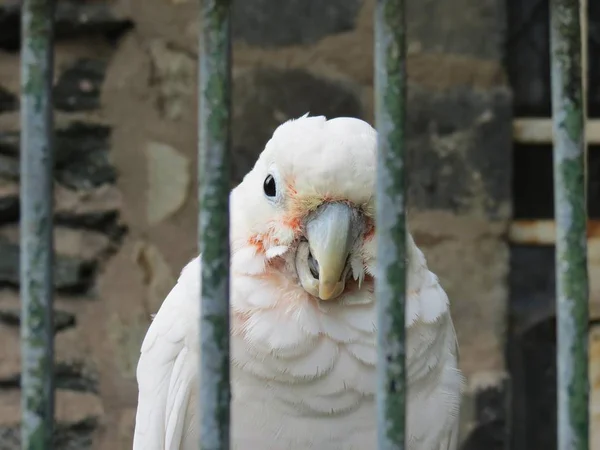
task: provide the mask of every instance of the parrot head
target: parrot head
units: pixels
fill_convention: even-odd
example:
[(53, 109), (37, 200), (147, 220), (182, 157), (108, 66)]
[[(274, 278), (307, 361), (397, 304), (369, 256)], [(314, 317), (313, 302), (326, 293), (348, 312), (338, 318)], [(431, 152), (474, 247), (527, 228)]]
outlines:
[[(375, 194), (377, 147), (377, 133), (370, 125), (357, 118), (303, 117), (281, 124), (275, 131), (253, 168), (230, 194), (230, 214), (231, 276), (230, 281), (232, 354), (232, 368), (264, 380), (273, 389), (283, 386), (279, 394), (298, 407), (327, 414), (354, 408), (363, 396), (373, 394), (375, 377), (377, 314), (375, 288), (376, 245), (375, 234)], [(417, 292), (428, 273), (423, 256), (407, 232), (407, 287), (409, 292)], [(413, 320), (420, 311), (418, 301), (407, 301), (406, 317)], [(318, 381), (329, 395), (322, 398), (315, 394), (309, 380)], [(339, 388), (348, 394), (337, 397)], [(295, 385), (293, 394), (286, 388)]]
[(310, 117), (305, 116), (286, 122), (277, 128), (253, 168), (233, 191), (231, 198), (232, 236), (232, 269), (234, 273), (265, 278), (269, 276), (293, 291), (300, 289), (313, 299), (322, 302), (342, 299), (366, 286), (372, 293), (372, 277), (374, 266), (374, 192), (376, 157), (376, 132), (370, 125), (359, 119), (342, 117), (329, 120), (322, 116)]

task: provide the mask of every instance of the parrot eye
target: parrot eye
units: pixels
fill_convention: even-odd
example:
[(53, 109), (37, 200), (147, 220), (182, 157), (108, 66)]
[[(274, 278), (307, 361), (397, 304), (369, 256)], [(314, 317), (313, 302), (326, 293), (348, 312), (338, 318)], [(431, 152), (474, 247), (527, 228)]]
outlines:
[(277, 193), (275, 180), (273, 176), (269, 174), (266, 178), (263, 185), (264, 192), (267, 197), (275, 197)]

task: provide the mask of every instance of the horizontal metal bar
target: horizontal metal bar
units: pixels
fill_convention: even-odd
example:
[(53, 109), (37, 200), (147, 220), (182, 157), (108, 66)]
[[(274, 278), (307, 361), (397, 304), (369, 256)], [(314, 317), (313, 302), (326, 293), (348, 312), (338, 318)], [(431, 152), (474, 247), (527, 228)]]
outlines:
[[(556, 238), (556, 225), (554, 220), (516, 220), (511, 223), (509, 230), (509, 242), (522, 245), (547, 246), (555, 245)], [(588, 240), (596, 240), (600, 243), (600, 220), (588, 220), (587, 225), (587, 232)]]
[[(513, 138), (515, 142), (525, 144), (551, 144), (553, 141), (552, 120), (549, 118), (517, 118), (513, 120)], [(600, 120), (587, 119), (585, 133), (586, 141), (591, 145), (600, 145)]]
[[(508, 238), (511, 244), (523, 246), (544, 247), (554, 246), (555, 242), (556, 231), (555, 222), (552, 220), (516, 220), (510, 225)], [(588, 268), (590, 284), (590, 318), (593, 320), (600, 320), (600, 220), (589, 220), (587, 225), (588, 249)]]

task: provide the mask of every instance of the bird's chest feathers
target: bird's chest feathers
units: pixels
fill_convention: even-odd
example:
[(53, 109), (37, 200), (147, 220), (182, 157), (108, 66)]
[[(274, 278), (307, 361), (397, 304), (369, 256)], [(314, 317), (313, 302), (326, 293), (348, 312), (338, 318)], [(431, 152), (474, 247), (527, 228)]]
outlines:
[(232, 377), (234, 401), (275, 403), (294, 414), (313, 414), (335, 415), (359, 408), (366, 401), (372, 401), (374, 395), (376, 354), (375, 309), (368, 290), (361, 293), (368, 301), (353, 301), (320, 304), (300, 290), (290, 286), (276, 287), (269, 280), (245, 277), (232, 285)]

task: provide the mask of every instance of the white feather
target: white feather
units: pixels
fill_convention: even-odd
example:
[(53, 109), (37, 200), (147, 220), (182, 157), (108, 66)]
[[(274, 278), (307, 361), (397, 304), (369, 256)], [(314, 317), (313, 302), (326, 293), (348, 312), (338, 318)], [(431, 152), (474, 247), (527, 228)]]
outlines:
[[(195, 259), (184, 269), (185, 279), (180, 279), (164, 301), (159, 311), (154, 318), (143, 342), (137, 369), (137, 377), (139, 392), (133, 450), (180, 450), (185, 438), (183, 432), (189, 402), (193, 400), (196, 387), (196, 374), (198, 357), (197, 336), (198, 309), (196, 299), (191, 293), (189, 282), (197, 279), (198, 283), (191, 283), (199, 288), (199, 260)], [(194, 277), (189, 267), (198, 269), (198, 275)]]

